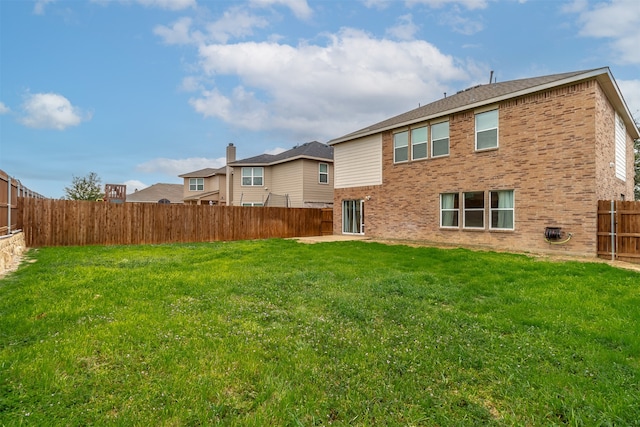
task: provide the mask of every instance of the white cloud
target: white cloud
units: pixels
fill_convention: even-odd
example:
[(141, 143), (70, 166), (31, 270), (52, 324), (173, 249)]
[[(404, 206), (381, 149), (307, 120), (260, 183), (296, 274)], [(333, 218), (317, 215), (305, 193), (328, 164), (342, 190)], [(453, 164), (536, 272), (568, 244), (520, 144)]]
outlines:
[(24, 115), (20, 119), (21, 123), (28, 127), (44, 129), (52, 129), (63, 130), (69, 127), (79, 125), (82, 121), (91, 119), (91, 114), (83, 114), (78, 108), (73, 106), (68, 99), (61, 95), (53, 93), (39, 93), (37, 94), (29, 94), (22, 106)]
[(294, 14), (297, 18), (305, 20), (310, 18), (313, 13), (306, 0), (250, 0), (250, 3), (255, 6), (264, 7), (268, 7), (274, 5), (282, 5), (289, 8)]
[(379, 10), (383, 10), (387, 8), (394, 0), (361, 0), (365, 7), (370, 8), (374, 8)]
[(406, 3), (410, 6), (417, 4), (423, 4), (429, 6), (433, 8), (439, 8), (443, 7), (447, 5), (459, 5), (463, 6), (467, 9), (471, 10), (482, 9), (486, 8), (488, 4), (488, 0), (407, 0)]
[(192, 35), (190, 31), (191, 29), (192, 19), (187, 17), (183, 17), (174, 22), (170, 27), (159, 25), (154, 28), (153, 32), (162, 38), (166, 44), (175, 45), (186, 44), (190, 44), (197, 41), (198, 37), (196, 35)]
[(227, 43), (230, 39), (247, 37), (253, 35), (254, 28), (264, 28), (268, 26), (268, 21), (264, 18), (250, 13), (245, 9), (238, 7), (234, 7), (225, 11), (221, 18), (206, 25), (204, 32), (193, 28), (193, 22), (191, 18), (185, 17), (178, 19), (169, 26), (159, 25), (154, 28), (153, 32), (163, 39), (164, 43), (171, 45), (199, 44), (209, 42)]
[(473, 35), (485, 29), (483, 23), (476, 17), (472, 19), (463, 16), (456, 10), (452, 12), (442, 14), (440, 18), (440, 22), (451, 27), (453, 31), (457, 32), (464, 35)]
[(275, 155), (279, 154), (288, 150), (288, 149), (280, 147), (276, 147), (276, 148), (270, 150), (266, 150), (265, 153), (266, 154)]
[(392, 37), (399, 40), (412, 40), (419, 29), (418, 25), (414, 24), (411, 14), (407, 14), (399, 17), (396, 25), (387, 29), (386, 33)]
[(142, 172), (149, 173), (162, 173), (173, 176), (176, 176), (190, 172), (206, 168), (220, 168), (226, 164), (226, 159), (223, 157), (218, 159), (198, 158), (177, 159), (161, 158), (156, 158), (136, 166), (136, 169)]
[(148, 187), (148, 185), (143, 183), (143, 182), (136, 180), (129, 180), (122, 183), (126, 186), (126, 190), (127, 194), (131, 194), (138, 190), (138, 191)]
[[(196, 8), (197, 4), (196, 0), (117, 0), (121, 3), (127, 4), (132, 3), (136, 3), (149, 8), (156, 8), (174, 11), (183, 10), (189, 8)], [(103, 5), (108, 5), (116, 0), (91, 0), (91, 2)], [(48, 2), (52, 0), (44, 0)]]
[(335, 137), (359, 127), (441, 97), (443, 92), (447, 92), (450, 84), (460, 87), (456, 82), (474, 80), (453, 57), (444, 54), (424, 40), (398, 41), (376, 39), (360, 30), (344, 29), (337, 34), (327, 36), (327, 45), (315, 45), (304, 43), (294, 46), (269, 42), (202, 45), (199, 51), (202, 70), (209, 78), (225, 75), (236, 76), (241, 83), (229, 91), (219, 87), (210, 87), (191, 99), (192, 106), (203, 115), (218, 118), (239, 127), (255, 130), (294, 131), (296, 139), (305, 140)]
[(34, 6), (33, 13), (37, 15), (43, 15), (45, 12), (45, 8), (47, 4), (52, 3), (56, 0), (37, 0)]
[(0, 102), (0, 115), (9, 113), (11, 111), (9, 107), (8, 107), (2, 102)]
[(578, 0), (566, 6), (562, 11), (578, 14), (578, 22), (581, 27), (579, 34), (586, 37), (611, 39), (610, 46), (615, 57), (615, 62), (623, 64), (640, 64), (640, 49), (638, 49), (638, 29), (640, 25), (640, 9), (636, 0), (612, 0), (608, 2), (592, 3), (582, 0)]
[(225, 43), (231, 38), (239, 38), (253, 35), (253, 28), (264, 28), (268, 25), (268, 21), (264, 18), (254, 15), (243, 9), (235, 7), (224, 12), (223, 17), (207, 26), (208, 35), (210, 41)]
[(632, 115), (636, 121), (640, 121), (640, 80), (617, 80), (618, 85), (623, 96), (627, 104), (629, 110)]

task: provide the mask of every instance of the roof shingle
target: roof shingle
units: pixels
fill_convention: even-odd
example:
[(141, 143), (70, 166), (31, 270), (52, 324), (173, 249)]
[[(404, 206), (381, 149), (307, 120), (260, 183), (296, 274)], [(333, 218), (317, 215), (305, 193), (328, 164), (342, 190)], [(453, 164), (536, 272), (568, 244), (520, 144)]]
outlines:
[(606, 68), (571, 72), (502, 82), (478, 85), (468, 89), (460, 91), (455, 94), (406, 112), (330, 141), (329, 144), (334, 144), (359, 137), (369, 135), (383, 130), (401, 126), (466, 109), (479, 104), (491, 102), (504, 97), (515, 96), (522, 92), (531, 91), (540, 88), (540, 90), (548, 85), (561, 84), (563, 80), (569, 80), (585, 75), (593, 77), (593, 72), (607, 72)]

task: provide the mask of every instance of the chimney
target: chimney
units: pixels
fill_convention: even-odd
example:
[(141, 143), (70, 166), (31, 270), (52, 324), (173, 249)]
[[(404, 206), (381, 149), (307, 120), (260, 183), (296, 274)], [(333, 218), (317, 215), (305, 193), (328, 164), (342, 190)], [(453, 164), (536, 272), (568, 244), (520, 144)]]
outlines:
[(236, 159), (236, 148), (233, 143), (229, 143), (226, 149), (226, 162), (227, 164), (235, 161)]
[(236, 148), (233, 143), (229, 143), (226, 149), (226, 174), (225, 178), (226, 182), (225, 186), (226, 200), (226, 206), (233, 206), (233, 168), (228, 164), (236, 160)]

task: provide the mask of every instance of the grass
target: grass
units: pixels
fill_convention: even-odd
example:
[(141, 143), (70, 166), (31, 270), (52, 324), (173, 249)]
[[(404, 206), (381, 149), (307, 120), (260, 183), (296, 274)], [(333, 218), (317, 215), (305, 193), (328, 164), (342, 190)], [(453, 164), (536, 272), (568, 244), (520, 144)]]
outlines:
[(640, 274), (612, 268), (602, 263), (546, 262), (519, 255), (349, 242), (306, 245), (286, 240), (180, 245), (48, 248), (28, 252), (32, 261), (0, 281), (0, 425), (244, 426), (383, 425), (572, 425), (640, 425)]

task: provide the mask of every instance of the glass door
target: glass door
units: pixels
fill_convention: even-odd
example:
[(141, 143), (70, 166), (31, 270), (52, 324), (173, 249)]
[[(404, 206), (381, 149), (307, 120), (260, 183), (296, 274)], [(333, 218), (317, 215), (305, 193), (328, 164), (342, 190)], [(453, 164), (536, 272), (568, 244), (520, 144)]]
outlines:
[(343, 234), (364, 234), (364, 200), (343, 200)]

